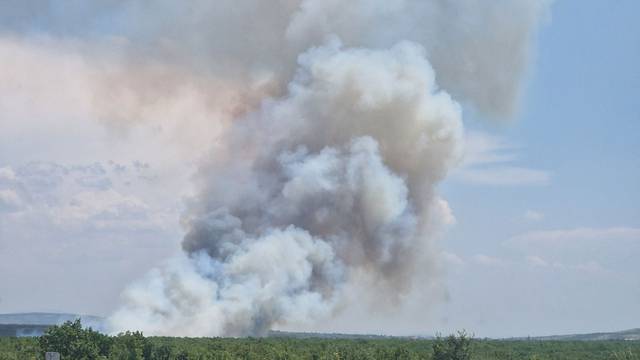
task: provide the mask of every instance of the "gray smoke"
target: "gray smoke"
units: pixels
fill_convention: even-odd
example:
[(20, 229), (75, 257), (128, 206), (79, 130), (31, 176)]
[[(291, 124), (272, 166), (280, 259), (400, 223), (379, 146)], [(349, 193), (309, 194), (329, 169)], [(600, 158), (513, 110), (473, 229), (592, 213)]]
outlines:
[[(415, 273), (434, 274), (438, 253), (434, 235), (452, 218), (447, 203), (437, 195), (436, 186), (461, 157), (463, 132), (459, 100), (491, 116), (503, 117), (513, 114), (536, 26), (548, 3), (544, 0), (429, 0), (276, 0), (231, 0), (179, 2), (171, 1), (114, 0), (100, 3), (74, 2), (73, 11), (61, 11), (56, 2), (22, 1), (0, 11), (7, 19), (26, 18), (49, 27), (51, 48), (62, 46), (78, 54), (82, 89), (91, 89), (90, 114), (109, 123), (128, 124), (141, 120), (162, 122), (163, 114), (181, 120), (175, 128), (192, 127), (192, 133), (214, 125), (222, 127), (195, 179), (198, 194), (189, 201), (183, 220), (186, 232), (183, 242), (184, 255), (155, 270), (123, 292), (123, 305), (109, 318), (112, 330), (139, 329), (149, 334), (258, 336), (274, 326), (306, 323), (336, 314), (345, 304), (345, 288), (358, 287), (367, 295), (397, 304), (412, 287)], [(5, 40), (0, 43), (0, 50), (17, 47), (10, 34), (29, 28), (29, 22), (2, 21)], [(89, 25), (110, 22), (110, 33)], [(82, 39), (68, 37), (88, 28)], [(18, 45), (20, 55), (31, 51)]]
[[(342, 287), (349, 281), (351, 272), (362, 272), (376, 281), (380, 296), (394, 296), (407, 290), (425, 251), (429, 246), (432, 209), (442, 205), (433, 188), (459, 156), (462, 131), (459, 106), (444, 92), (437, 89), (433, 73), (420, 46), (412, 43), (402, 43), (387, 50), (347, 49), (335, 43), (312, 49), (300, 56), (300, 66), (285, 97), (265, 100), (260, 109), (237, 120), (221, 146), (202, 167), (200, 175), (202, 187), (184, 217), (187, 230), (182, 246), (191, 259), (178, 268), (164, 269), (128, 292), (128, 304), (111, 319), (117, 324), (135, 324), (152, 333), (224, 334), (229, 335), (261, 334), (275, 324), (298, 322), (330, 315), (340, 299)], [(185, 275), (200, 281), (191, 288), (184, 288)]]

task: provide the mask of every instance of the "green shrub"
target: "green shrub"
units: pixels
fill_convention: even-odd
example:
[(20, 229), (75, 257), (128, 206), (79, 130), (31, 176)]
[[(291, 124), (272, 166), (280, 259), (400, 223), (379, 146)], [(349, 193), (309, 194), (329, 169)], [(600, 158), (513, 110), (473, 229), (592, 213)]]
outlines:
[(151, 344), (148, 339), (145, 338), (141, 332), (128, 332), (118, 334), (117, 336), (113, 338), (113, 342), (109, 358), (113, 360), (145, 360), (152, 359), (153, 350)]
[(630, 350), (627, 350), (623, 351), (617, 351), (613, 352), (611, 356), (611, 360), (640, 360), (640, 356), (639, 355), (634, 353)]
[(42, 352), (60, 352), (62, 359), (87, 360), (91, 360), (106, 359), (109, 354), (111, 343), (111, 339), (107, 336), (89, 328), (83, 329), (79, 318), (73, 322), (69, 321), (61, 325), (50, 327), (38, 340), (39, 345)]
[(433, 344), (433, 360), (471, 360), (471, 344), (472, 338), (466, 334), (463, 330), (462, 332), (458, 332), (457, 336), (453, 334), (445, 338), (438, 336)]

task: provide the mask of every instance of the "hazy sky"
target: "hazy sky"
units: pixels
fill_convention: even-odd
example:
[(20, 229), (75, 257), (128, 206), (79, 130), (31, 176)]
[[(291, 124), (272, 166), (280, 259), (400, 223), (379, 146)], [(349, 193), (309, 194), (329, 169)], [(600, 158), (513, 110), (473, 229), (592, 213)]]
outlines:
[[(363, 317), (353, 313), (315, 326), (314, 330), (380, 332), (406, 334), (444, 332), (465, 328), (479, 336), (518, 336), (617, 330), (640, 326), (640, 43), (639, 1), (557, 0), (537, 36), (519, 110), (511, 121), (488, 120), (468, 106), (464, 110), (467, 144), (465, 161), (438, 187), (456, 217), (441, 239), (446, 294), (427, 301), (412, 299), (395, 314), (389, 315), (384, 323), (351, 321)], [(173, 101), (166, 93), (159, 99), (171, 104), (140, 115), (141, 123), (128, 130), (93, 120), (105, 113), (117, 118), (119, 114), (106, 100), (99, 112), (86, 107), (86, 82), (75, 73), (94, 75), (81, 56), (64, 56), (64, 49), (49, 49), (50, 38), (79, 31), (108, 32), (118, 18), (87, 25), (64, 26), (43, 18), (26, 27), (12, 22), (12, 16), (0, 17), (5, 33), (0, 38), (0, 64), (30, 70), (34, 82), (0, 68), (0, 300), (0, 312), (54, 311), (108, 315), (116, 306), (123, 287), (180, 250), (182, 203), (192, 190), (191, 177), (199, 156), (191, 156), (217, 129), (182, 126), (184, 121), (195, 124), (201, 119), (182, 119), (180, 111), (200, 106), (196, 103)], [(61, 72), (40, 70), (40, 54)], [(38, 34), (26, 47), (20, 39)], [(120, 76), (105, 60), (104, 69)], [(160, 124), (144, 120), (158, 117), (165, 119)], [(126, 89), (116, 95), (128, 99)], [(51, 100), (50, 89), (60, 93)]]

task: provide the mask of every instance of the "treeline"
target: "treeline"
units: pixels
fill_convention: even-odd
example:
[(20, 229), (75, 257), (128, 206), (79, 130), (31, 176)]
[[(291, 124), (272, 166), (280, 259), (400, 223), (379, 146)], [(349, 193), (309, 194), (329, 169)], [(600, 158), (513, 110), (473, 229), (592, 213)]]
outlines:
[(408, 360), (419, 359), (442, 360), (497, 360), (504, 359), (543, 360), (550, 359), (575, 360), (640, 360), (640, 342), (603, 341), (599, 342), (517, 341), (501, 341), (475, 340), (463, 333), (433, 340), (392, 338), (386, 339), (317, 339), (271, 338), (189, 338), (145, 337), (141, 332), (127, 332), (114, 336), (108, 336), (82, 326), (79, 320), (50, 328), (40, 338), (0, 338), (0, 360), (17, 360), (44, 359), (44, 351), (60, 352), (62, 360), (158, 360), (253, 359), (346, 359), (387, 359)]

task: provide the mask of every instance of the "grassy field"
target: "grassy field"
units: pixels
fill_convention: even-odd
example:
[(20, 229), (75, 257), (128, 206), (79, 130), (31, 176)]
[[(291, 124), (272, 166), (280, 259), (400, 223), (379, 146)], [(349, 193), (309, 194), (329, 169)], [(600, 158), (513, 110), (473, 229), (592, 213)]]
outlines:
[[(119, 347), (120, 351), (112, 350), (104, 359), (160, 359), (164, 360), (183, 359), (433, 359), (433, 340), (387, 339), (362, 340), (348, 339), (340, 340), (326, 339), (257, 338), (238, 339), (216, 338), (180, 338), (146, 337), (143, 342), (125, 336), (114, 339), (113, 350)], [(487, 359), (571, 359), (588, 360), (593, 359), (640, 360), (640, 342), (632, 341), (594, 341), (590, 342), (552, 341), (511, 341), (475, 340), (471, 343), (471, 359), (482, 360)], [(42, 351), (37, 338), (5, 338), (0, 338), (0, 360), (16, 360), (43, 359)]]

